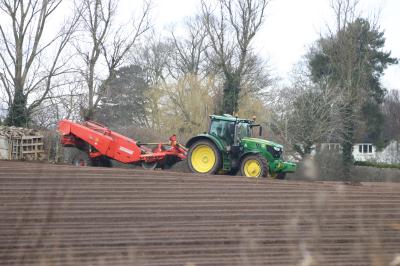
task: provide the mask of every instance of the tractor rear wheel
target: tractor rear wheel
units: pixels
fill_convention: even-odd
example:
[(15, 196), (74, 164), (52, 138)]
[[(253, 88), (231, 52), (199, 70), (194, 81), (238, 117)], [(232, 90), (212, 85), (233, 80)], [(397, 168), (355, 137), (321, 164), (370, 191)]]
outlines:
[(219, 170), (222, 160), (221, 155), (216, 146), (212, 142), (204, 140), (199, 140), (192, 145), (189, 150), (188, 157), (188, 164), (191, 171), (193, 172), (205, 174), (215, 174)]
[(255, 178), (266, 177), (268, 176), (268, 163), (266, 159), (260, 155), (249, 155), (244, 158), (241, 163), (241, 173), (243, 176)]

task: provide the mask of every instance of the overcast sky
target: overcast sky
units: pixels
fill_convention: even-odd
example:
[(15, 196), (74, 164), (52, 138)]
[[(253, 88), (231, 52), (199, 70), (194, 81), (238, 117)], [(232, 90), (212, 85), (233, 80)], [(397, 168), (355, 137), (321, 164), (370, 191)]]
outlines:
[[(263, 28), (258, 34), (254, 44), (257, 51), (262, 55), (268, 58), (271, 66), (275, 74), (286, 80), (294, 64), (300, 60), (301, 56), (305, 54), (309, 45), (318, 38), (321, 32), (327, 29), (326, 25), (332, 25), (333, 14), (330, 8), (330, 0), (273, 0), (267, 8), (267, 12)], [(381, 29), (385, 31), (386, 43), (386, 49), (391, 50), (393, 56), (400, 58), (400, 0), (360, 0), (360, 8), (367, 17), (379, 13)], [(167, 28), (174, 24), (179, 24), (184, 18), (198, 13), (200, 0), (153, 0), (154, 4), (153, 13), (154, 23), (159, 30)], [(400, 89), (400, 66), (388, 67), (383, 82), (388, 89)], [(121, 0), (121, 7), (131, 5), (132, 0)]]

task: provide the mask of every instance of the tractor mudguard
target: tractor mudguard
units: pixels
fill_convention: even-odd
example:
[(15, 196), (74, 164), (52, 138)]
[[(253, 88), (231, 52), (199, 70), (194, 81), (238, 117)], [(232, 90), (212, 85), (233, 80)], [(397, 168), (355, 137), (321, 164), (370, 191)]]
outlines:
[(217, 146), (218, 150), (222, 152), (225, 151), (224, 145), (215, 137), (211, 135), (207, 134), (200, 134), (192, 138), (186, 143), (186, 147), (189, 148), (194, 143), (199, 140), (208, 140), (215, 144)]
[[(242, 160), (244, 158), (249, 155), (256, 155), (261, 153), (257, 151), (248, 151), (246, 152), (240, 156), (238, 163), (239, 161), (239, 165)], [(261, 155), (262, 157), (262, 154)]]

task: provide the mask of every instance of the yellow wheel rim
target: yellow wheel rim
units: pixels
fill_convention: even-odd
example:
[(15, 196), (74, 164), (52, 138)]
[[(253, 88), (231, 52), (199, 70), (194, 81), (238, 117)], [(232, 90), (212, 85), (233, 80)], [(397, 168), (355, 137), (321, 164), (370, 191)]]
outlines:
[(191, 157), (191, 163), (193, 167), (197, 172), (202, 173), (206, 173), (210, 171), (214, 166), (216, 162), (216, 156), (212, 148), (206, 145), (198, 145), (193, 151)]
[(244, 172), (247, 178), (248, 177), (258, 177), (260, 176), (262, 171), (262, 167), (260, 163), (257, 160), (253, 159), (249, 159), (251, 160), (247, 160), (244, 165)]

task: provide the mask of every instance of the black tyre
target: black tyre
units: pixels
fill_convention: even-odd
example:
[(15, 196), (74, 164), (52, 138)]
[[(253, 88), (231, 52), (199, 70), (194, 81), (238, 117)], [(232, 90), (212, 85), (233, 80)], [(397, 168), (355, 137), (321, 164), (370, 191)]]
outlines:
[(280, 172), (282, 173), (278, 173), (276, 177), (276, 178), (280, 180), (284, 180), (286, 177), (286, 173), (284, 173)]
[(278, 179), (281, 180), (285, 179), (286, 175), (286, 173), (281, 173), (283, 172), (277, 173), (276, 172), (271, 174), (270, 173), (270, 177), (274, 179)]
[(220, 168), (222, 161), (221, 155), (215, 144), (210, 141), (204, 140), (199, 140), (192, 145), (189, 149), (188, 156), (188, 164), (191, 171), (196, 173), (209, 174), (215, 174)]
[(105, 156), (101, 156), (91, 160), (93, 164), (93, 160), (96, 160), (97, 166), (106, 167), (112, 167), (111, 159)]
[(115, 168), (133, 169), (135, 169), (139, 167), (139, 165), (133, 164), (128, 164), (124, 163), (111, 159), (109, 159), (110, 165), (110, 167)]
[(63, 150), (63, 159), (62, 159), (64, 163), (69, 164), (73, 164), (73, 163), (75, 159), (79, 154), (83, 152), (84, 151), (77, 149), (79, 148), (73, 147), (65, 147)]
[(146, 170), (154, 170), (156, 168), (158, 163), (157, 162), (157, 161), (149, 163), (143, 161), (141, 164), (142, 168)]
[(235, 176), (238, 174), (239, 170), (239, 168), (232, 168), (231, 170), (226, 173), (226, 174), (230, 175)]
[(86, 152), (81, 151), (81, 152), (75, 155), (72, 161), (72, 165), (77, 166), (83, 167), (84, 166), (96, 166), (96, 164), (89, 156)]
[(159, 162), (158, 163), (158, 167), (159, 167), (164, 170), (167, 169), (171, 169), (177, 163), (181, 162), (182, 161), (178, 158), (174, 156), (166, 156), (166, 157), (163, 161)]
[(268, 162), (265, 158), (260, 155), (248, 155), (243, 159), (241, 163), (241, 168), (240, 166), (242, 176), (251, 177), (253, 178), (268, 177)]

